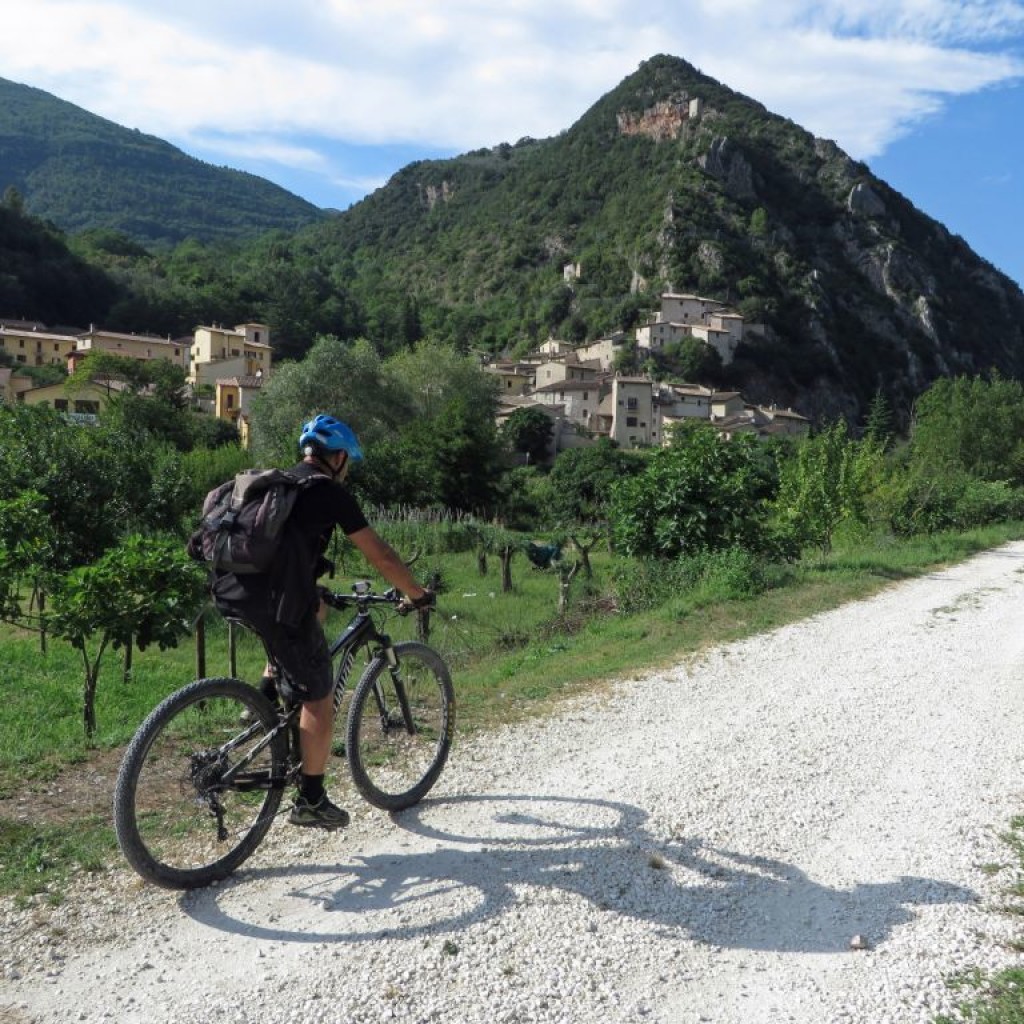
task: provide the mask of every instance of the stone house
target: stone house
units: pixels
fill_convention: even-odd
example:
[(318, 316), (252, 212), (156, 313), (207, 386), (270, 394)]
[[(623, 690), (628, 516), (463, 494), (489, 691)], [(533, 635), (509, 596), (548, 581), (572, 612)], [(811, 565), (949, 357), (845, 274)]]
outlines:
[(122, 381), (112, 378), (98, 378), (83, 384), (73, 392), (69, 392), (65, 381), (38, 387), (32, 387), (19, 392), (18, 401), (31, 406), (49, 406), (78, 422), (95, 424), (100, 413), (114, 395), (126, 391), (128, 386)]
[(564, 381), (592, 381), (596, 379), (599, 371), (596, 363), (583, 363), (571, 355), (562, 359), (548, 361), (537, 366), (534, 376), (534, 388), (538, 389), (547, 385)]
[(592, 430), (596, 428), (595, 418), (598, 412), (602, 392), (601, 385), (594, 377), (588, 380), (563, 380), (535, 388), (531, 396), (534, 403), (553, 408), (561, 408), (566, 419), (586, 430)]
[(665, 293), (661, 297), (661, 308), (654, 318), (637, 328), (636, 339), (638, 347), (660, 352), (669, 344), (679, 342), (688, 337), (696, 337), (717, 351), (724, 366), (732, 361), (735, 351), (744, 336), (744, 318), (739, 314), (728, 310), (724, 303), (688, 294)]
[(644, 377), (625, 377), (616, 375), (610, 379), (608, 392), (603, 395), (598, 412), (596, 432), (607, 436), (624, 448), (661, 444), (661, 416), (659, 407), (655, 404), (652, 380)]
[(499, 383), (499, 393), (503, 395), (524, 395), (534, 384), (534, 368), (524, 364), (508, 362), (497, 362), (484, 367), (484, 371), (497, 376)]
[(188, 339), (173, 340), (150, 335), (128, 334), (101, 330), (91, 326), (89, 330), (77, 335), (75, 345), (68, 356), (69, 371), (73, 373), (75, 362), (94, 351), (103, 351), (124, 357), (142, 360), (164, 359), (187, 370), (189, 357)]
[(0, 322), (0, 350), (8, 354), (15, 363), (29, 366), (56, 365), (65, 366), (70, 353), (76, 348), (76, 337), (72, 334), (60, 333), (47, 330), (45, 325), (37, 322)]
[(232, 377), (270, 377), (272, 350), (269, 327), (258, 323), (245, 323), (230, 329), (217, 326), (200, 326), (195, 329), (189, 351), (188, 380), (194, 389), (216, 385), (216, 380)]

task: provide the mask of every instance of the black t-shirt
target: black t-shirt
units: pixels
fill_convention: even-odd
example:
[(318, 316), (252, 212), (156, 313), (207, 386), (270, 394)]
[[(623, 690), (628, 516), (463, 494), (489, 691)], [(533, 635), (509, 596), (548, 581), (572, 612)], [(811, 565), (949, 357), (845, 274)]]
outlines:
[(312, 583), (321, 573), (320, 561), (326, 552), (334, 529), (339, 528), (347, 536), (367, 527), (368, 523), (355, 499), (345, 487), (334, 483), (314, 465), (303, 462), (292, 468), (291, 472), (307, 477), (322, 475), (325, 480), (307, 485), (298, 495), (288, 522), (290, 531), (299, 539), (309, 556), (307, 563), (313, 573)]

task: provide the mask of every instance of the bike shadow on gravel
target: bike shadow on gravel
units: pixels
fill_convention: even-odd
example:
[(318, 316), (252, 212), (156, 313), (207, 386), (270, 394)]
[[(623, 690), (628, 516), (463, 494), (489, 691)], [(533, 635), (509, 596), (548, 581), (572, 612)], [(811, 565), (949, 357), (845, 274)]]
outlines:
[[(978, 903), (979, 895), (967, 888), (934, 879), (904, 876), (889, 882), (863, 882), (844, 889), (817, 882), (795, 864), (723, 848), (698, 837), (658, 837), (648, 827), (648, 814), (639, 807), (600, 799), (512, 794), (429, 799), (413, 810), (390, 816), (399, 831), (389, 852), (354, 856), (344, 863), (244, 869), (220, 887), (182, 896), (182, 910), (204, 926), (277, 942), (316, 943), (398, 940), (449, 934), (476, 923), (496, 919), (522, 901), (546, 900), (555, 914), (566, 899), (579, 898), (595, 921), (605, 912), (646, 922), (664, 937), (686, 939), (714, 947), (785, 952), (832, 953), (847, 950), (854, 935), (874, 946), (886, 940), (898, 926), (913, 920), (919, 906)], [(270, 882), (275, 892), (272, 902), (247, 892), (254, 882)], [(318, 924), (311, 924), (310, 908), (319, 907)]]

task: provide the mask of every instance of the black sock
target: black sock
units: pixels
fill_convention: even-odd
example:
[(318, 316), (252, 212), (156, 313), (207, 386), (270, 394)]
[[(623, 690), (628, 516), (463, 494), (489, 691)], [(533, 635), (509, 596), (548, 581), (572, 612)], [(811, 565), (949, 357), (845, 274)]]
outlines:
[(299, 789), (299, 793), (300, 797), (310, 804), (316, 805), (325, 796), (324, 775), (308, 775), (303, 772), (300, 776)]

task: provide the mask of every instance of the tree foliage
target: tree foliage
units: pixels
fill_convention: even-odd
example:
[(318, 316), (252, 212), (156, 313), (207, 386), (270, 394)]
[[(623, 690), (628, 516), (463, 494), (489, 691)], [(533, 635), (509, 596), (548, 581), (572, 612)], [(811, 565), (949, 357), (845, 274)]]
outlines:
[(529, 461), (536, 465), (547, 461), (552, 440), (553, 424), (550, 416), (538, 407), (525, 407), (514, 410), (502, 426), (502, 437), (513, 452), (526, 455)]
[(873, 471), (881, 459), (882, 446), (871, 437), (859, 443), (850, 438), (844, 421), (838, 421), (812, 436), (799, 442), (794, 456), (783, 464), (775, 509), (783, 529), (798, 547), (814, 545), (825, 555), (831, 550), (836, 529), (845, 519), (863, 519), (867, 489), (874, 481)]
[(677, 431), (671, 446), (652, 453), (642, 473), (618, 482), (613, 488), (609, 513), (616, 549), (631, 556), (668, 558), (734, 547), (763, 552), (771, 547), (768, 529), (769, 501), (775, 490), (775, 467), (764, 447), (747, 434), (726, 441), (714, 429), (702, 425), (689, 430)]
[(986, 481), (1006, 480), (1018, 485), (1024, 482), (1024, 384), (994, 373), (990, 379), (979, 377), (940, 378), (916, 400), (911, 440), (912, 461), (921, 470), (933, 474), (947, 474), (960, 470)]
[(327, 412), (348, 422), (357, 433), (366, 457), (352, 475), (352, 484), (370, 502), (383, 505), (408, 504), (418, 506), (440, 505), (463, 511), (492, 510), (498, 494), (498, 479), (503, 468), (502, 451), (494, 423), (497, 398), (495, 379), (481, 370), (478, 363), (447, 346), (424, 341), (383, 361), (373, 346), (364, 341), (350, 345), (333, 338), (321, 338), (303, 360), (284, 365), (267, 383), (253, 407), (254, 455), (259, 462), (283, 464), (294, 459), (300, 424), (318, 413)]
[(81, 654), (83, 665), (83, 719), (86, 735), (91, 737), (96, 729), (95, 696), (102, 658), (108, 647), (125, 648), (134, 643), (141, 650), (155, 643), (161, 650), (175, 646), (188, 632), (206, 596), (206, 573), (187, 557), (178, 539), (133, 536), (104, 553), (97, 561), (58, 578), (53, 587), (45, 624), (51, 634), (67, 641)]
[(636, 452), (620, 449), (607, 439), (602, 439), (590, 446), (565, 450), (558, 455), (548, 478), (550, 490), (548, 501), (552, 519), (562, 526), (598, 523), (606, 520), (614, 486), (618, 481), (642, 472), (646, 457)]

